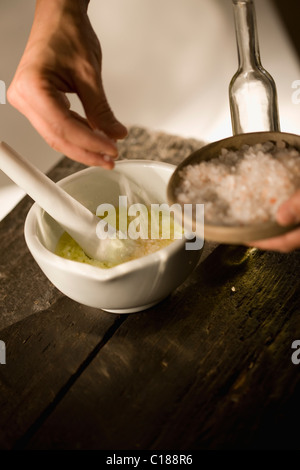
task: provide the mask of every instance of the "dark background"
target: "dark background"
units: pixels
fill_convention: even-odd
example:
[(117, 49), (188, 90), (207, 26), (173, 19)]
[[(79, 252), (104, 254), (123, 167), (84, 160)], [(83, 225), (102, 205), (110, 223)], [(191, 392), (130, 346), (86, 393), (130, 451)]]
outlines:
[(272, 0), (285, 24), (288, 31), (293, 42), (299, 58), (300, 58), (300, 27), (299, 23), (300, 19), (300, 4), (299, 0)]

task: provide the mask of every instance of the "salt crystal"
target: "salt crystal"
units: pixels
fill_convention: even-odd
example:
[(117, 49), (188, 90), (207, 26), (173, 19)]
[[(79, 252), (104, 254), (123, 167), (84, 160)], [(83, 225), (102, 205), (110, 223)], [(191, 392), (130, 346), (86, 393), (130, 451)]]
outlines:
[(294, 193), (300, 186), (300, 152), (293, 147), (287, 146), (285, 142), (281, 141), (275, 145), (271, 142), (266, 142), (262, 144), (257, 144), (252, 147), (245, 145), (236, 151), (226, 149), (222, 149), (219, 156), (209, 161), (204, 161), (196, 165), (190, 165), (184, 168), (180, 173), (183, 182), (178, 190), (178, 200), (182, 203), (194, 203), (205, 204), (205, 222), (214, 225), (226, 225), (230, 226), (256, 224), (268, 221), (274, 221), (278, 207)]

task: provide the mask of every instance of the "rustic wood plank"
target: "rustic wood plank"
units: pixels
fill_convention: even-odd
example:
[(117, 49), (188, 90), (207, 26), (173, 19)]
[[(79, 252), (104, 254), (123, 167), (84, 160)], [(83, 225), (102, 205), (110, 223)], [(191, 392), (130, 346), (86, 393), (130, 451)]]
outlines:
[(299, 422), (299, 368), (291, 363), (291, 341), (300, 337), (300, 301), (299, 252), (283, 255), (238, 247), (220, 246), (198, 267), (189, 280), (166, 300), (148, 312), (129, 316), (78, 379), (36, 433), (27, 436), (22, 445), (31, 449), (61, 448), (66, 449), (234, 449), (244, 448), (281, 449), (286, 448), (299, 449), (298, 435), (292, 425)]
[(41, 414), (50, 412), (57, 396), (63, 396), (73, 382), (81, 372), (82, 366), (89, 356), (92, 361), (93, 354), (100, 349), (107, 339), (118, 327), (120, 319), (107, 313), (80, 305), (65, 297), (61, 297), (45, 310), (33, 313), (17, 323), (1, 331), (1, 339), (5, 341), (7, 354), (6, 365), (1, 367), (0, 374), (0, 448), (5, 449), (12, 448), (15, 442), (39, 419)]
[[(0, 367), (0, 448), (52, 449), (57, 448), (135, 449), (300, 448), (292, 423), (299, 422), (299, 368), (291, 363), (291, 342), (300, 337), (299, 312), (299, 253), (282, 255), (237, 247), (220, 247), (206, 246), (204, 260), (191, 277), (166, 300), (148, 312), (120, 317), (82, 306), (64, 297), (49, 283), (31, 258), (23, 239), (24, 217), (32, 203), (27, 197), (0, 225), (0, 335), (7, 345), (7, 364)], [(120, 143), (121, 158), (152, 158), (178, 163), (201, 144), (196, 141), (187, 141), (171, 136), (132, 127), (127, 141)], [(51, 174), (55, 181), (83, 167), (65, 158)], [(17, 252), (20, 260), (13, 260), (12, 255)]]
[[(0, 448), (11, 448), (33, 433), (52, 411), (104, 345), (127, 317), (120, 317), (80, 305), (61, 294), (47, 279), (33, 260), (25, 244), (23, 233), (24, 220), (32, 202), (27, 196), (0, 224), (0, 339), (6, 343), (7, 357), (6, 365), (0, 367)], [(147, 158), (158, 159), (177, 162), (201, 144), (194, 140), (185, 140), (159, 133), (150, 133), (145, 130), (132, 127), (126, 140), (120, 144), (121, 158), (143, 158), (141, 152), (145, 149)], [(65, 158), (48, 175), (55, 181), (85, 167)]]
[[(46, 309), (62, 295), (57, 290), (47, 279), (38, 266), (33, 260), (24, 240), (24, 224), (26, 216), (33, 202), (27, 195), (5, 218), (0, 224), (0, 238), (1, 242), (0, 251), (0, 331), (10, 325), (32, 314)], [(73, 162), (65, 157), (49, 174), (50, 178), (56, 181), (84, 167), (83, 165)]]
[[(23, 232), (25, 217), (33, 202), (29, 197), (25, 197), (16, 207), (0, 224), (0, 238), (1, 242), (0, 257), (0, 330), (40, 310), (44, 310), (56, 301), (58, 294), (57, 290), (45, 277), (37, 265), (33, 262), (25, 243)], [(129, 130), (128, 137), (119, 143), (120, 158), (160, 160), (176, 164), (181, 161), (193, 151), (204, 144), (194, 139), (184, 139), (159, 132), (150, 132), (145, 129), (132, 126)], [(86, 167), (65, 157), (48, 175), (52, 180), (57, 181)]]
[[(1, 251), (0, 260), (0, 336), (6, 347), (6, 365), (0, 367), (0, 448), (11, 448), (16, 440), (24, 434), (63, 389), (69, 381), (80, 373), (81, 366), (93, 351), (101, 347), (109, 331), (114, 331), (118, 326), (119, 318), (95, 309), (85, 307), (67, 298), (50, 283), (34, 261), (26, 246), (23, 234), (24, 220), (33, 200), (26, 196), (21, 202), (0, 224)], [(65, 158), (49, 175), (55, 180), (59, 179), (82, 167)]]

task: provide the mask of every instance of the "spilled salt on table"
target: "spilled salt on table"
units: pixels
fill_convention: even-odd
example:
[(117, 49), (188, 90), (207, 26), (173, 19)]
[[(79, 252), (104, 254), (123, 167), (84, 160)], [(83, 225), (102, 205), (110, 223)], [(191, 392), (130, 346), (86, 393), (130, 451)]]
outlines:
[(266, 142), (252, 146), (244, 145), (237, 151), (222, 149), (220, 156), (207, 161), (203, 161), (195, 165), (189, 165), (180, 172), (182, 180), (181, 184), (177, 191), (178, 201), (183, 204), (194, 203), (205, 204), (205, 222), (214, 225), (225, 225), (229, 226), (257, 224), (268, 221), (275, 221), (275, 217), (278, 207), (294, 193), (300, 186), (300, 155), (299, 151), (283, 142)]

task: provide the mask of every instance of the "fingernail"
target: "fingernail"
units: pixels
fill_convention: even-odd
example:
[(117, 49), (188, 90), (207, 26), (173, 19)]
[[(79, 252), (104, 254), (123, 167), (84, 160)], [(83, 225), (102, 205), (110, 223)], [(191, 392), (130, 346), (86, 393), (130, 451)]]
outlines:
[(104, 154), (103, 156), (102, 154), (102, 164), (99, 165), (106, 167), (108, 169), (113, 169), (115, 165), (114, 161), (113, 157), (112, 159), (109, 155)]
[(103, 160), (110, 163), (114, 161), (113, 158), (112, 158), (108, 155), (103, 155)]

